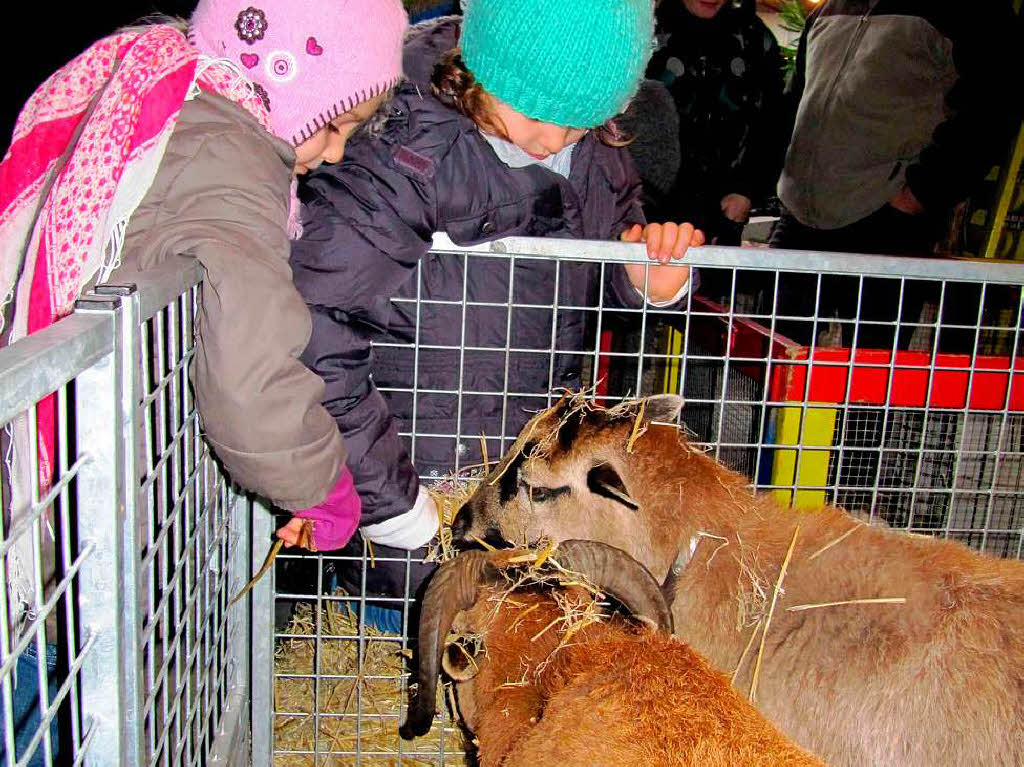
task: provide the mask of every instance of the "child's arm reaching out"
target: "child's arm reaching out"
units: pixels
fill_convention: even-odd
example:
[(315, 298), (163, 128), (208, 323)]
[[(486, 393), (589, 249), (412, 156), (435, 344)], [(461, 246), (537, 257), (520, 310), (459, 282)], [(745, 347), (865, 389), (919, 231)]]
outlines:
[(648, 302), (659, 304), (673, 300), (690, 278), (690, 267), (669, 265), (669, 262), (682, 259), (689, 247), (698, 247), (704, 244), (705, 238), (703, 232), (694, 228), (692, 224), (667, 222), (662, 224), (633, 225), (622, 232), (620, 239), (625, 242), (646, 242), (648, 258), (659, 263), (659, 267), (635, 263), (624, 265), (631, 283), (642, 293), (646, 288)]

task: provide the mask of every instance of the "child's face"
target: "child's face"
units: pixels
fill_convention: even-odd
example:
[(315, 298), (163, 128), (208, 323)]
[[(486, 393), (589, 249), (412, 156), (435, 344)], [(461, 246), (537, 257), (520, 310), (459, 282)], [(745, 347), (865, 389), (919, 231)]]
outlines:
[(725, 4), (726, 0), (683, 0), (684, 5), (691, 14), (699, 18), (708, 19), (713, 18), (721, 9)]
[(358, 127), (373, 115), (383, 102), (387, 94), (381, 94), (371, 99), (362, 102), (349, 111), (339, 115), (326, 126), (304, 142), (295, 148), (296, 157), (294, 172), (300, 175), (314, 169), (324, 162), (329, 163), (339, 162), (343, 158), (346, 141)]
[(580, 140), (587, 133), (585, 129), (568, 128), (533, 119), (494, 98), (493, 103), (493, 114), (506, 129), (507, 139), (537, 159), (543, 159)]

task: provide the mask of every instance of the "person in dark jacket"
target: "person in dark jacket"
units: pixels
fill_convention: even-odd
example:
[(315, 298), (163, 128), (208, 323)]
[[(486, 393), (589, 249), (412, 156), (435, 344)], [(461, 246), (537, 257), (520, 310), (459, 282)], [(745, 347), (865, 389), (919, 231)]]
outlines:
[[(437, 514), (418, 477), (445, 474), (476, 459), (477, 433), (492, 436), (488, 454), (494, 458), (555, 388), (581, 388), (581, 352), (592, 332), (586, 310), (559, 311), (553, 323), (553, 307), (642, 306), (645, 299), (664, 306), (680, 305), (688, 285), (689, 269), (667, 264), (704, 239), (690, 224), (647, 224), (640, 206), (640, 180), (609, 119), (621, 112), (637, 88), (649, 55), (654, 18), (649, 0), (574, 0), (557, 4), (542, 0), (473, 0), (464, 18), (432, 22), (410, 36), (404, 56), (408, 83), (398, 89), (381, 136), (350, 144), (344, 162), (312, 174), (303, 188), (304, 237), (292, 247), (293, 278), (314, 315), (312, 337), (302, 359), (326, 382), (325, 404), (342, 431), (363, 506), (362, 535), (376, 546), (410, 550), (429, 542), (438, 528)], [(632, 265), (562, 264), (518, 259), (513, 276), (506, 260), (425, 257), (438, 230), (463, 246), (512, 235), (643, 241), (658, 266)], [(516, 308), (461, 306), (464, 288), (469, 302), (507, 303), (512, 276)], [(415, 380), (418, 397), (393, 395), (388, 403), (376, 388), (410, 387)], [(416, 433), (411, 456), (398, 431)], [(383, 592), (403, 590), (384, 575)], [(395, 296), (422, 302), (390, 301)]]
[(669, 218), (692, 221), (705, 231), (709, 240), (720, 245), (737, 245), (753, 204), (763, 203), (774, 194), (785, 148), (783, 100), (783, 61), (775, 37), (754, 12), (754, 0), (662, 0), (657, 11), (658, 46), (647, 68), (647, 77), (666, 84), (678, 115), (679, 169), (671, 187), (663, 194), (650, 194), (645, 213), (653, 219)]

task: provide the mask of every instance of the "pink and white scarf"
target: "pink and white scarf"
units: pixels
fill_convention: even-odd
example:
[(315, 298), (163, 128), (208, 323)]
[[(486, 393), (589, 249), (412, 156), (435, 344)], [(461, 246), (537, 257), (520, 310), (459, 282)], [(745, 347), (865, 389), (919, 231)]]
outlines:
[[(269, 116), (261, 98), (230, 63), (203, 58), (176, 27), (158, 24), (142, 31), (127, 31), (102, 39), (47, 79), (26, 103), (15, 126), (12, 143), (0, 166), (0, 308), (15, 300), (8, 344), (46, 327), (69, 313), (85, 285), (97, 274), (102, 282), (118, 264), (128, 220), (152, 184), (184, 103), (202, 90), (218, 93), (243, 106), (269, 131)], [(52, 482), (55, 441), (55, 395), (36, 405), (38, 473), (33, 484), (28, 459), (31, 455), (27, 417), (12, 423), (12, 524), (17, 513), (44, 494)], [(83, 120), (79, 137), (43, 200), (46, 184)]]

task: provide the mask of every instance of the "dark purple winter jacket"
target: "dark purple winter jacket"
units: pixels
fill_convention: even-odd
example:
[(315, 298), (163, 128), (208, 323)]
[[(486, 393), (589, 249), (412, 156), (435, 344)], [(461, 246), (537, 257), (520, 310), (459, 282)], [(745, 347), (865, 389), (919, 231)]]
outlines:
[[(644, 221), (640, 207), (640, 182), (626, 149), (608, 147), (588, 133), (575, 147), (569, 180), (539, 165), (516, 169), (503, 165), (472, 121), (444, 106), (430, 94), (427, 79), (434, 59), (456, 43), (457, 24), (446, 21), (412, 37), (405, 51), (409, 81), (397, 89), (382, 136), (352, 140), (341, 164), (319, 168), (302, 186), (300, 195), (305, 207), (303, 238), (294, 244), (291, 261), (295, 282), (313, 312), (313, 334), (302, 359), (326, 381), (325, 405), (341, 429), (363, 506), (363, 524), (377, 523), (409, 510), (416, 498), (419, 475), (444, 474), (474, 461), (481, 433), (496, 438), (487, 445), (490, 459), (498, 457), (501, 438), (513, 438), (552, 388), (579, 389), (582, 355), (567, 353), (594, 348), (596, 311), (559, 310), (556, 329), (551, 328), (557, 265), (544, 260), (516, 260), (512, 303), (529, 305), (508, 310), (510, 263), (506, 258), (427, 255), (433, 232), (446, 232), (457, 244), (466, 245), (513, 235), (615, 240), (626, 227)], [(608, 266), (603, 287), (600, 264), (562, 263), (558, 274), (559, 307), (640, 306), (641, 301), (621, 266)], [(417, 434), (411, 458), (397, 431)], [(376, 388), (406, 388), (383, 398)], [(504, 306), (472, 306), (472, 302), (490, 302)], [(462, 305), (464, 279), (468, 307)]]

